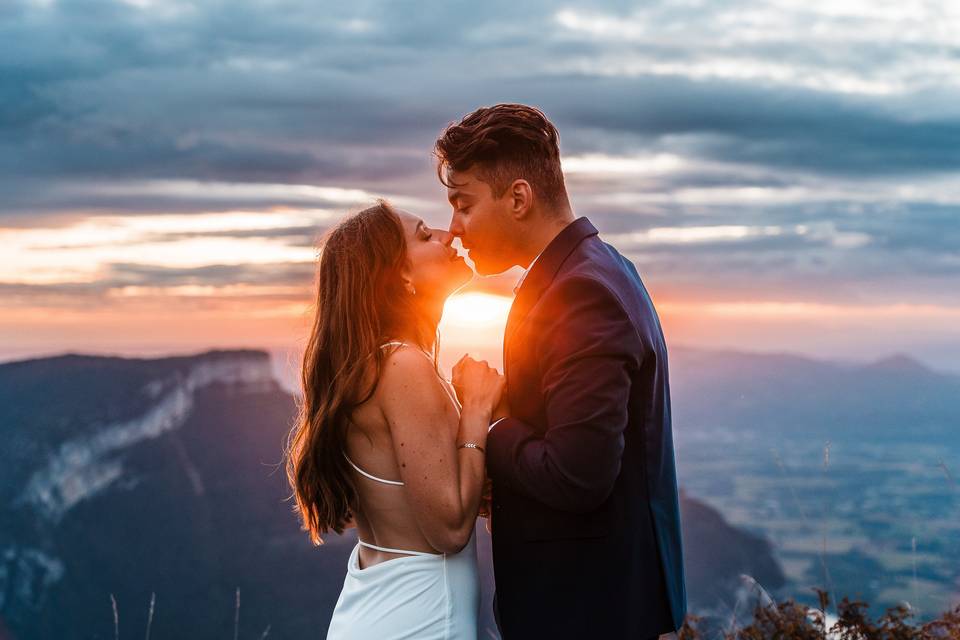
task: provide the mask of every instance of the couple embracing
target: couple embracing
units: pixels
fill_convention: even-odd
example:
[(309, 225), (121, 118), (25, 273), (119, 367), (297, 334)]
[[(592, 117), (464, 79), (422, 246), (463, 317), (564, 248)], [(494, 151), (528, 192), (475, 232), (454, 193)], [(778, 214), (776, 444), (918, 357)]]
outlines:
[[(480, 599), (475, 532), (478, 515), (490, 518), (495, 583), (494, 616), (503, 639), (627, 638), (645, 640), (680, 628), (686, 609), (678, 498), (672, 435), (666, 346), (654, 306), (633, 264), (602, 240), (587, 217), (575, 217), (567, 196), (560, 161), (557, 129), (539, 109), (519, 104), (502, 104), (475, 111), (447, 128), (435, 144), (439, 173), (453, 211), (449, 229), (430, 228), (418, 217), (382, 201), (344, 220), (326, 236), (319, 262), (316, 312), (303, 360), (301, 413), (287, 444), (287, 471), (303, 526), (317, 545), (322, 533), (356, 527), (358, 537), (327, 635), (328, 639), (476, 639)], [(446, 299), (474, 275), (450, 244), (458, 237), (480, 275), (497, 274), (517, 265), (526, 267), (509, 314), (504, 339), (504, 374), (466, 356), (455, 365), (451, 384), (437, 365), (437, 329)]]

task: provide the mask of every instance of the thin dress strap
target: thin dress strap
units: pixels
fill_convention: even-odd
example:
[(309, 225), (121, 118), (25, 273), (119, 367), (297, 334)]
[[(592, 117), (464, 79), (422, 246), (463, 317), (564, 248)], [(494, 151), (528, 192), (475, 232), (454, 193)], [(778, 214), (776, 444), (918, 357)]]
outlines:
[(404, 482), (400, 481), (390, 480), (381, 478), (369, 473), (362, 469), (344, 452), (344, 456), (350, 465), (357, 471), (364, 476), (375, 481), (386, 484), (399, 486), (403, 486)]
[(446, 555), (442, 554), (412, 550), (404, 550), (378, 546), (358, 539), (358, 544), (370, 548), (383, 552), (405, 554), (420, 556), (431, 556)]

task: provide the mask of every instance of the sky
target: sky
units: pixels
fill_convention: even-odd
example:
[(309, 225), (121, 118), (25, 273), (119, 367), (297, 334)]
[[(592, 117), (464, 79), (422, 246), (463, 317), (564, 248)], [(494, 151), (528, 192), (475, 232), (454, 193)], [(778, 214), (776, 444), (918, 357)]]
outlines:
[[(541, 107), (560, 130), (564, 172), (575, 212), (590, 218), (608, 241), (635, 262), (655, 301), (669, 344), (800, 354), (862, 362), (904, 352), (940, 370), (960, 370), (960, 5), (948, 0), (788, 0), (704, 2), (349, 2), (122, 0), (3, 0), (0, 4), (0, 360), (70, 351), (105, 353), (187, 352), (212, 347), (299, 348), (309, 327), (318, 242), (327, 227), (381, 195), (441, 227), (450, 219), (444, 190), (436, 178), (431, 149), (442, 128), (479, 106), (520, 101)], [(474, 295), (472, 311), (459, 302), (444, 325), (459, 347), (477, 335), (476, 309), (491, 312), (480, 347), (493, 351), (507, 300)], [(518, 273), (472, 284), (472, 290), (509, 295)]]

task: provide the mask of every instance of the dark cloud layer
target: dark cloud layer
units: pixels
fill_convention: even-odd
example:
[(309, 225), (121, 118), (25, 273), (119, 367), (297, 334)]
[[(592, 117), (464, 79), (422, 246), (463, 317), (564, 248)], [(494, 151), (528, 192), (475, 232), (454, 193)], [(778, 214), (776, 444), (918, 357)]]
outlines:
[[(811, 9), (742, 4), (742, 20), (729, 8), (607, 2), (557, 7), (548, 2), (421, 3), (257, 1), (189, 3), (174, 0), (13, 0), (0, 5), (0, 225), (42, 225), (77, 211), (122, 213), (219, 211), (282, 206), (343, 207), (342, 203), (277, 194), (239, 197), (137, 190), (134, 185), (168, 181), (331, 186), (420, 199), (433, 222), (442, 223), (446, 211), (431, 169), (430, 146), (442, 127), (479, 105), (518, 100), (542, 106), (560, 127), (564, 155), (624, 158), (668, 154), (683, 160), (671, 170), (618, 175), (569, 174), (569, 183), (579, 212), (589, 215), (609, 234), (641, 233), (652, 228), (719, 225), (778, 226), (785, 232), (733, 241), (627, 246), (650, 273), (680, 282), (715, 274), (798, 290), (810, 278), (832, 277), (844, 293), (883, 278), (902, 279), (912, 291), (933, 292), (960, 273), (956, 251), (960, 243), (960, 109), (956, 109), (958, 52), (930, 29), (929, 40), (899, 38), (893, 24), (871, 15), (813, 15)], [(98, 289), (130, 280), (140, 283), (230, 283), (252, 276), (232, 266), (184, 273), (120, 264)], [(242, 234), (284, 238), (297, 247), (314, 241), (308, 230), (267, 230)], [(936, 297), (958, 304), (960, 295), (940, 292)], [(804, 26), (812, 19), (822, 27), (815, 35)], [(812, 229), (806, 234), (789, 231), (799, 224)]]
[[(418, 149), (425, 151), (442, 126), (477, 105), (511, 98), (542, 104), (561, 125), (568, 152), (603, 150), (613, 152), (666, 145), (669, 137), (688, 136), (686, 150), (714, 159), (858, 175), (956, 169), (960, 161), (960, 115), (919, 120), (890, 110), (885, 99), (755, 82), (656, 75), (600, 77), (591, 73), (557, 72), (550, 63), (603, 52), (604, 42), (562, 41), (548, 5), (495, 3), (445, 4), (435, 14), (388, 2), (352, 8), (279, 2), (184, 5), (158, 2), (141, 9), (122, 2), (13, 3), (2, 29), (0, 136), (4, 174), (46, 175), (51, 178), (149, 176), (271, 181), (370, 179), (369, 173), (404, 175), (423, 165), (401, 159)], [(652, 44), (643, 50), (674, 57), (686, 54), (682, 41), (668, 50)]]

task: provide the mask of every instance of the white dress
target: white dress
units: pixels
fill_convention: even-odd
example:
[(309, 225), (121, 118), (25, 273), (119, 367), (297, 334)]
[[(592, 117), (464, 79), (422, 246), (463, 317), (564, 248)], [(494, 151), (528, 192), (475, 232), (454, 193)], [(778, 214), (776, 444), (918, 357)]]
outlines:
[[(479, 608), (481, 599), (475, 533), (471, 533), (468, 543), (460, 552), (441, 554), (381, 547), (359, 540), (348, 560), (346, 577), (328, 629), (327, 640), (475, 640), (477, 636)], [(361, 569), (359, 565), (359, 546), (406, 555)], [(348, 462), (363, 476), (377, 482), (403, 487), (401, 481), (381, 479), (363, 470), (347, 456)]]

